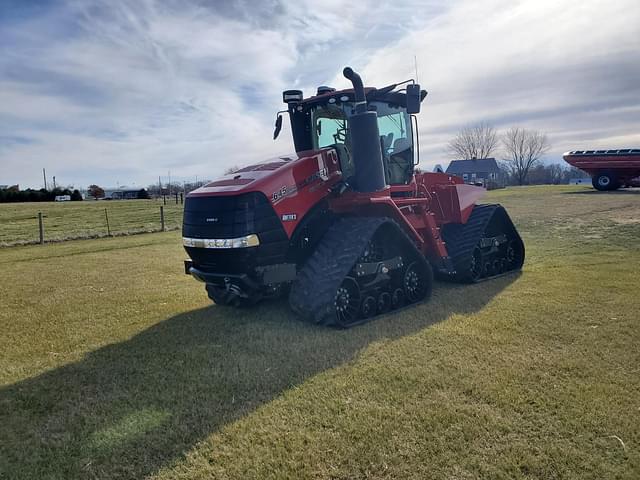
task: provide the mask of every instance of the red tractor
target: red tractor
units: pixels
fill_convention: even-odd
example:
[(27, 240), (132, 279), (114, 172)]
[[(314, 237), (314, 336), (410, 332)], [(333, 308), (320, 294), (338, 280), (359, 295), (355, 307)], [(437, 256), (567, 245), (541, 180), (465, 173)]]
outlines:
[(430, 298), (434, 274), (444, 279), (461, 282), (476, 282), (521, 269), (525, 254), (524, 244), (505, 210), (499, 205), (475, 205), (486, 190), (463, 183), (462, 179), (442, 173), (415, 173), (418, 156), (417, 114), (427, 93), (411, 80), (381, 88), (364, 88), (360, 76), (347, 66), (343, 72), (354, 88), (340, 91), (320, 86), (315, 96), (304, 99), (301, 90), (288, 90), (282, 94), (288, 110), (278, 113), (274, 139), (282, 127), (282, 113), (289, 113), (296, 154), (278, 157), (237, 170), (190, 193), (186, 198), (183, 228), (183, 244), (191, 260), (185, 261), (185, 272), (205, 283), (209, 297), (217, 304), (240, 306), (288, 293), (291, 308), (302, 318), (315, 324), (349, 327), (383, 313)]

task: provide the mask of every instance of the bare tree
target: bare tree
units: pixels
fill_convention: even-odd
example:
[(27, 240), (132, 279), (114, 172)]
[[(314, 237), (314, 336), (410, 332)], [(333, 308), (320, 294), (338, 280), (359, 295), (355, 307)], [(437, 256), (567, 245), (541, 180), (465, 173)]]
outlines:
[(499, 138), (497, 133), (493, 126), (485, 122), (482, 122), (478, 124), (465, 127), (459, 131), (453, 139), (448, 143), (448, 151), (453, 158), (470, 159), (484, 159), (490, 157), (497, 148), (499, 143)]
[(543, 132), (536, 130), (529, 130), (519, 127), (511, 127), (502, 137), (502, 143), (505, 155), (504, 161), (509, 171), (519, 185), (524, 185), (531, 168), (535, 166), (543, 155), (550, 149), (550, 144), (547, 137)]

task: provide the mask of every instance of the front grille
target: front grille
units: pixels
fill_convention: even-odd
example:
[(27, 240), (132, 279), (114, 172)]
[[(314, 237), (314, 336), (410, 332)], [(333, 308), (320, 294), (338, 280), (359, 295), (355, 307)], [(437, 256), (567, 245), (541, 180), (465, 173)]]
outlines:
[(251, 234), (258, 234), (260, 246), (243, 249), (232, 249), (225, 251), (210, 249), (186, 247), (187, 252), (197, 266), (216, 272), (240, 273), (250, 271), (256, 266), (284, 262), (288, 246), (288, 238), (277, 215), (264, 194), (257, 192), (228, 196), (186, 197), (182, 232), (184, 237), (197, 238), (236, 238)]

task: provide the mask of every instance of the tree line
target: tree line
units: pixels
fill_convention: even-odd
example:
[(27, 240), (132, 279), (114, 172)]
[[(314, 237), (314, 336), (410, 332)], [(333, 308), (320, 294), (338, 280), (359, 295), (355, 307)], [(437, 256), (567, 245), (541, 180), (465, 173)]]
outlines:
[(5, 189), (0, 189), (0, 203), (34, 202), (43, 202), (54, 201), (56, 196), (60, 196), (69, 195), (72, 201), (82, 201), (83, 199), (82, 195), (78, 189), (62, 188), (56, 188), (49, 190), (43, 188), (38, 190), (34, 189), (19, 190), (17, 187), (12, 187)]
[(546, 133), (538, 130), (522, 128), (517, 126), (500, 133), (491, 125), (486, 122), (482, 122), (477, 124), (464, 127), (452, 138), (447, 147), (448, 152), (453, 159), (484, 159), (497, 156), (501, 169), (505, 172), (507, 183), (517, 185), (547, 183), (553, 184), (566, 183), (572, 178), (585, 176), (582, 172), (577, 169), (559, 164), (544, 165), (540, 159), (550, 150), (551, 146)]
[[(17, 185), (4, 189), (0, 189), (0, 203), (38, 202), (47, 202), (54, 201), (57, 196), (69, 196), (71, 201), (81, 201), (85, 199), (79, 190), (72, 187), (63, 188), (59, 187), (49, 190), (44, 188), (38, 189), (30, 189), (20, 190)], [(105, 198), (105, 192), (103, 188), (94, 184), (87, 187), (87, 195), (96, 199)], [(151, 198), (148, 191), (144, 188), (137, 191), (136, 199), (147, 199)]]

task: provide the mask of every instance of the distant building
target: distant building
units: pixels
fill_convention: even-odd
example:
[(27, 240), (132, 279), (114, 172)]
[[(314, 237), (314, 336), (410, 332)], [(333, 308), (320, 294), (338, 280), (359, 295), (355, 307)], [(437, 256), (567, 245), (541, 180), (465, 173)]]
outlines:
[(138, 199), (141, 189), (120, 189), (118, 190), (105, 190), (105, 199), (117, 200), (128, 199)]
[(455, 175), (461, 177), (465, 183), (474, 184), (480, 184), (488, 188), (504, 187), (504, 176), (494, 157), (484, 159), (474, 159), (452, 160), (446, 170), (447, 174)]
[(440, 164), (436, 164), (433, 170), (434, 173), (444, 173), (444, 169), (443, 168)]

